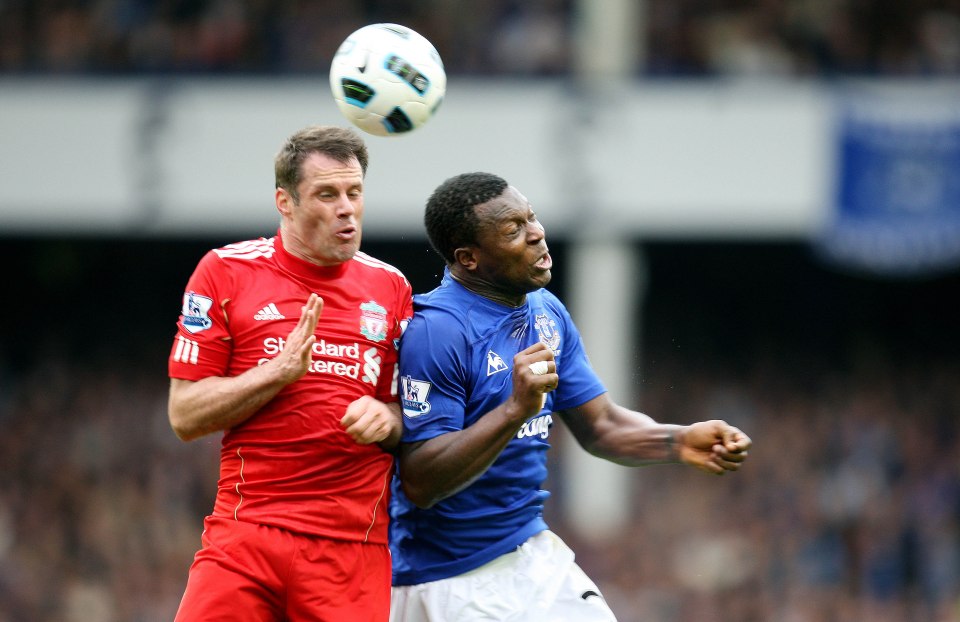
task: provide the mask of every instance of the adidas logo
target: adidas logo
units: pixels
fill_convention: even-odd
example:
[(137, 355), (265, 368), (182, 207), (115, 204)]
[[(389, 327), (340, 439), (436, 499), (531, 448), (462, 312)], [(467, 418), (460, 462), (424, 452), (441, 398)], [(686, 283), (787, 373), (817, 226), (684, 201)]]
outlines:
[(280, 313), (278, 309), (274, 303), (270, 303), (259, 311), (253, 316), (253, 320), (275, 320), (286, 319), (284, 315)]

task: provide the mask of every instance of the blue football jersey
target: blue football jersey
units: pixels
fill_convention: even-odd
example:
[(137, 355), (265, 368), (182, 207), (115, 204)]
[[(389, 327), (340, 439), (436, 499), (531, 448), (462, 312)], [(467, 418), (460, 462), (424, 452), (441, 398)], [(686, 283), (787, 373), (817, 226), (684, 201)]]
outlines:
[(421, 441), (466, 428), (508, 399), (512, 391), (513, 355), (541, 340), (553, 350), (560, 384), (548, 394), (545, 407), (525, 423), (490, 468), (468, 487), (425, 510), (417, 508), (404, 495), (395, 475), (392, 488), (390, 535), (395, 585), (411, 585), (455, 576), (478, 567), (516, 548), (531, 536), (547, 528), (543, 518), (543, 503), (550, 494), (541, 487), (547, 475), (547, 453), (553, 420), (551, 412), (579, 406), (605, 392), (605, 388), (589, 364), (579, 334), (562, 301), (543, 288), (527, 295), (525, 305), (513, 309), (468, 291), (446, 272), (439, 288), (414, 297), (415, 315), (401, 339), (399, 369), (404, 428), (402, 443)]

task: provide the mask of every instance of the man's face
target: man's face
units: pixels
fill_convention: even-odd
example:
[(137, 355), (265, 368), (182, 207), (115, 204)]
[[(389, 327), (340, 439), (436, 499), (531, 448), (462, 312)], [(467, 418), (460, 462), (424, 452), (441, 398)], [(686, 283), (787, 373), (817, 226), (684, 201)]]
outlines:
[(351, 259), (360, 248), (363, 210), (363, 173), (358, 161), (353, 159), (347, 163), (342, 163), (324, 154), (312, 153), (302, 163), (302, 178), (298, 186), (299, 201), (295, 201), (289, 193), (279, 187), (276, 192), (276, 205), (282, 216), (282, 228), (285, 246), (294, 254), (319, 265), (335, 265)]
[(480, 220), (476, 249), (476, 276), (510, 295), (525, 294), (545, 286), (550, 282), (552, 262), (545, 240), (545, 233), (528, 200), (514, 187), (508, 186), (501, 195), (474, 208)]

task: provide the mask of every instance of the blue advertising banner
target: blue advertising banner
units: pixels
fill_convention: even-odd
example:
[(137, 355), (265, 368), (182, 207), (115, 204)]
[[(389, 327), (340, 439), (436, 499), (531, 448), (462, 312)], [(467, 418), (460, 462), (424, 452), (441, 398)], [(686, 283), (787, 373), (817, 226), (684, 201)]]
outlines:
[(954, 269), (960, 266), (960, 92), (945, 93), (942, 98), (931, 97), (928, 91), (921, 97), (906, 90), (878, 90), (867, 93), (845, 94), (837, 100), (837, 170), (833, 218), (816, 245), (822, 256), (847, 268), (888, 276), (924, 276)]

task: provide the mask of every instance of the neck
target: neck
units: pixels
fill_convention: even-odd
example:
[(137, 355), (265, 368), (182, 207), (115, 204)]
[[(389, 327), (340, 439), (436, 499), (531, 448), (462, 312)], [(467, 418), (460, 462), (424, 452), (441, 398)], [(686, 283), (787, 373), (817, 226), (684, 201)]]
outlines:
[(515, 308), (522, 306), (525, 302), (526, 298), (526, 293), (512, 294), (504, 291), (495, 287), (492, 283), (479, 279), (466, 277), (451, 270), (450, 276), (464, 287), (474, 293), (481, 296), (508, 307)]

